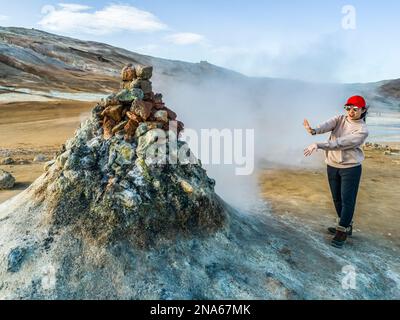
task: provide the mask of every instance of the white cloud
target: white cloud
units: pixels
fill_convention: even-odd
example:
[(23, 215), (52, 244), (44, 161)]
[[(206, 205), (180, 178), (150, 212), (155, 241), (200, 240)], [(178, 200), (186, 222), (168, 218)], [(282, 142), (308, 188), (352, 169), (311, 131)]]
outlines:
[(165, 37), (165, 40), (171, 43), (178, 45), (187, 45), (203, 43), (205, 39), (206, 38), (202, 35), (194, 33), (176, 33)]
[(91, 34), (96, 35), (103, 35), (122, 31), (149, 32), (163, 30), (167, 29), (167, 26), (159, 20), (156, 16), (149, 12), (141, 10), (135, 7), (128, 5), (109, 5), (100, 10), (94, 11), (90, 11), (91, 7), (79, 4), (63, 3), (55, 7), (47, 5), (42, 8), (42, 13), (44, 16), (38, 24), (47, 30), (57, 32), (74, 32)]
[(73, 12), (85, 11), (92, 8), (92, 7), (84, 5), (76, 4), (60, 3), (59, 5), (62, 9)]
[(0, 21), (4, 21), (8, 20), (8, 16), (2, 15), (0, 15)]

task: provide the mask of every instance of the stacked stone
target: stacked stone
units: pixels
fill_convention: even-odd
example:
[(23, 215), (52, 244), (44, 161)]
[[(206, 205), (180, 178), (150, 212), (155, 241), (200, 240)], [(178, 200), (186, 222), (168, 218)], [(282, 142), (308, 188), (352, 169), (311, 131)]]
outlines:
[(133, 79), (130, 86), (131, 89), (136, 88), (140, 89), (143, 91), (144, 95), (144, 100), (152, 101), (154, 97), (154, 94), (152, 88), (152, 83), (150, 80), (152, 76), (153, 71), (153, 67), (151, 66), (137, 66), (135, 70), (136, 72), (136, 79)]
[(128, 64), (122, 69), (121, 74), (122, 81), (121, 85), (121, 89), (130, 89), (130, 85), (133, 80), (136, 79), (136, 71), (132, 64)]
[(153, 66), (139, 66), (133, 67), (132, 63), (124, 67), (121, 73), (122, 80), (121, 85), (121, 89), (140, 89), (143, 91), (144, 95), (143, 99), (145, 100), (152, 101), (154, 98), (154, 94), (152, 88), (152, 83), (150, 80), (152, 76), (153, 70)]
[(176, 120), (177, 114), (164, 105), (162, 94), (153, 92), (151, 79), (153, 71), (153, 66), (135, 66), (128, 64), (121, 70), (121, 91), (106, 98), (102, 102), (97, 110), (103, 129), (103, 135), (104, 139), (109, 139), (117, 134), (119, 135), (123, 134), (125, 141), (130, 142), (136, 137), (138, 137), (148, 131), (156, 128), (168, 131), (170, 121), (176, 121), (177, 133), (178, 135), (184, 128), (184, 124)]

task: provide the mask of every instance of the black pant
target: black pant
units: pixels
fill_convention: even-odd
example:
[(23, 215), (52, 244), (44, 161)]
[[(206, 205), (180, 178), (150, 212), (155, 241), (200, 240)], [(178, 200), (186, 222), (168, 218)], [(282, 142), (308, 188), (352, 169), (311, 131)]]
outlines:
[(332, 167), (328, 165), (327, 168), (328, 179), (336, 211), (340, 220), (339, 225), (343, 227), (347, 227), (352, 223), (356, 203), (356, 199), (360, 181), (362, 171), (362, 167), (361, 165), (354, 167), (342, 169)]

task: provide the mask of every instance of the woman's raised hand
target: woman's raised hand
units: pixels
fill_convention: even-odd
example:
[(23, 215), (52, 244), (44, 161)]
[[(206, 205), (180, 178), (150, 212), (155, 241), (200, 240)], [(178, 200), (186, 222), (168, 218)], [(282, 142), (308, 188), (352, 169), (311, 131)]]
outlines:
[(305, 149), (304, 150), (304, 155), (305, 157), (310, 156), (316, 151), (318, 150), (318, 145), (315, 143), (312, 144)]
[(312, 134), (313, 131), (307, 119), (304, 119), (303, 125), (307, 131), (308, 133)]

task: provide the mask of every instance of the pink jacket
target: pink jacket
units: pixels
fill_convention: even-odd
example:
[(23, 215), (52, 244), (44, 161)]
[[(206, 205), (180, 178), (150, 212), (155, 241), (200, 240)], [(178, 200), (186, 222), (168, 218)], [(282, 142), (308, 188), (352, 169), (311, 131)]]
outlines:
[(317, 126), (316, 131), (317, 134), (322, 134), (327, 132), (331, 132), (329, 140), (324, 143), (317, 143), (318, 148), (325, 150), (325, 155), (326, 157), (325, 162), (332, 167), (343, 168), (347, 168), (360, 165), (365, 158), (361, 146), (365, 141), (369, 134), (367, 126), (364, 120), (349, 120), (346, 115), (341, 115), (332, 118), (325, 122)]

